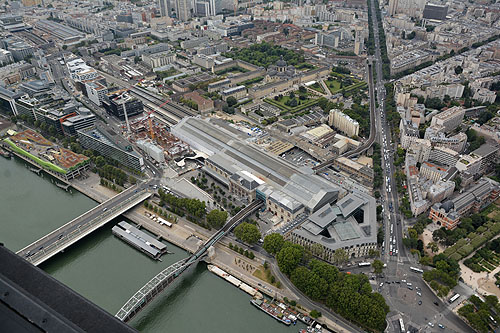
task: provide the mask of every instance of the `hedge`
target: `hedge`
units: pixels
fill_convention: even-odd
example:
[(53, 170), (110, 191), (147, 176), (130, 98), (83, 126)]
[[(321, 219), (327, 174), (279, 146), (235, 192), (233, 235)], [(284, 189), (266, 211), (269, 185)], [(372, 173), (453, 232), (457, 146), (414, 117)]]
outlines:
[(482, 235), (480, 236), (479, 236), (472, 241), (470, 245), (474, 247), (475, 248), (477, 248), (484, 244), (487, 240), (487, 238)]
[(66, 174), (68, 172), (60, 167), (49, 162), (43, 160), (36, 156), (35, 156), (14, 144), (10, 139), (4, 139), (5, 142), (10, 145), (11, 148), (18, 153), (25, 156), (34, 161), (38, 164), (55, 172)]
[(472, 253), (474, 251), (474, 247), (470, 244), (468, 244), (460, 248), (457, 252), (459, 254), (463, 257), (465, 257)]

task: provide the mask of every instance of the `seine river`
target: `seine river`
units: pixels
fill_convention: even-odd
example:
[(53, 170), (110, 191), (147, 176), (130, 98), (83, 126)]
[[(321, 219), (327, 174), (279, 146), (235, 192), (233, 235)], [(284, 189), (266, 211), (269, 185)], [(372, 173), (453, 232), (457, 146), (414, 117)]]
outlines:
[[(303, 325), (287, 327), (261, 312), (249, 303), (250, 296), (209, 272), (204, 263), (199, 263), (196, 267), (192, 268), (178, 281), (132, 321), (131, 325), (142, 332), (205, 332), (209, 333), (232, 332), (244, 333), (257, 332), (297, 332)], [(153, 260), (114, 237), (111, 232), (112, 222), (102, 228), (42, 265), (42, 269), (104, 309), (114, 315), (128, 298), (152, 277), (166, 267), (188, 255), (185, 251), (170, 244), (168, 249), (175, 253), (163, 256), (163, 263)], [(28, 170), (23, 162), (15, 159), (8, 160), (0, 156), (0, 241), (12, 251), (16, 251), (96, 205), (94, 201), (80, 193), (69, 193), (52, 184), (47, 175), (41, 177)]]

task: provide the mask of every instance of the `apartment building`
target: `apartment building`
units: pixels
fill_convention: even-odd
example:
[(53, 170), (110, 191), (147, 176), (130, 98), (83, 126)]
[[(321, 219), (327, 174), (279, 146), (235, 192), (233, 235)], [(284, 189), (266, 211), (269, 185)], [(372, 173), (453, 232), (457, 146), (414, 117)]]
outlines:
[(440, 113), (434, 116), (431, 121), (431, 127), (436, 125), (444, 127), (444, 132), (451, 132), (460, 125), (464, 117), (465, 113), (465, 109), (461, 107), (455, 106)]
[(359, 132), (359, 124), (358, 122), (339, 110), (335, 109), (332, 109), (329, 114), (329, 125), (334, 127), (345, 134), (349, 136), (349, 137), (358, 136)]

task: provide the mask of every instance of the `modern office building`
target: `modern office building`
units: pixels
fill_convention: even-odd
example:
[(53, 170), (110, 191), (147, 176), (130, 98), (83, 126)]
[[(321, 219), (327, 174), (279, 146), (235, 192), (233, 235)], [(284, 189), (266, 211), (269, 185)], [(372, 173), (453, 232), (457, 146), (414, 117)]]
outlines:
[(94, 126), (96, 120), (96, 116), (89, 110), (82, 107), (78, 109), (78, 114), (67, 118), (62, 122), (62, 127), (64, 134), (68, 136), (72, 136), (77, 135), (77, 131), (86, 128)]
[(171, 7), (170, 0), (159, 0), (160, 14), (163, 17), (167, 17), (171, 16), (172, 12)]
[(85, 85), (87, 96), (93, 103), (99, 106), (101, 106), (103, 101), (106, 99), (106, 95), (108, 94), (108, 90), (107, 87), (98, 81), (94, 80), (89, 82), (85, 82)]
[(127, 142), (121, 142), (122, 139), (117, 136), (113, 137), (104, 129), (98, 126), (94, 126), (83, 129), (77, 131), (78, 138), (82, 146), (87, 149), (91, 149), (95, 150), (104, 156), (111, 158), (123, 165), (134, 170), (141, 171), (144, 169), (144, 161), (142, 157), (132, 150), (130, 146), (126, 146)]
[(398, 2), (398, 0), (389, 0), (389, 14), (390, 16), (394, 16), (396, 13)]
[(106, 97), (102, 103), (104, 107), (108, 113), (112, 114), (122, 120), (126, 119), (125, 118), (125, 109), (128, 117), (130, 117), (139, 114), (143, 112), (143, 104), (141, 100), (132, 97), (126, 93), (122, 95), (123, 91), (119, 91), (106, 95)]
[(115, 317), (105, 310), (96, 305), (44, 271), (36, 267), (19, 255), (0, 244), (0, 288), (2, 295), (0, 301), (0, 325), (3, 332), (12, 332), (21, 333), (50, 331), (71, 333), (100, 331), (110, 333), (137, 333), (135, 329)]
[(187, 0), (175, 0), (175, 6), (177, 18), (182, 21), (188, 21), (191, 17), (191, 2)]
[(445, 20), (448, 12), (448, 5), (430, 4), (430, 3), (425, 5), (423, 13), (423, 17), (424, 19), (437, 20)]
[(22, 94), (17, 93), (11, 90), (4, 88), (0, 86), (0, 113), (10, 116), (19, 114), (17, 113), (16, 104), (16, 99), (20, 97)]
[(298, 228), (285, 235), (286, 239), (312, 250), (315, 244), (320, 244), (321, 251), (314, 253), (313, 254), (326, 261), (332, 263), (334, 262), (334, 254), (337, 249), (343, 249), (350, 258), (364, 257), (369, 255), (370, 250), (377, 250), (377, 226), (375, 210), (376, 203), (374, 198), (366, 194), (356, 191), (347, 195), (335, 204), (326, 204), (319, 210), (305, 219)]

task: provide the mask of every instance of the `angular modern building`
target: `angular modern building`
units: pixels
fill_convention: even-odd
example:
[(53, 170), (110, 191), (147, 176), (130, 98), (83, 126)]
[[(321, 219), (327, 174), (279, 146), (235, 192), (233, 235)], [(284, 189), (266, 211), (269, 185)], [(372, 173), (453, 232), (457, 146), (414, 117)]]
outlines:
[(342, 249), (348, 254), (349, 258), (363, 257), (368, 256), (370, 250), (377, 250), (377, 242), (376, 202), (374, 198), (366, 194), (359, 192), (354, 192), (347, 195), (335, 204), (327, 204), (306, 219), (298, 228), (287, 234), (286, 238), (311, 250), (317, 243), (322, 250), (313, 254), (328, 262), (334, 263), (334, 254), (337, 249)]

